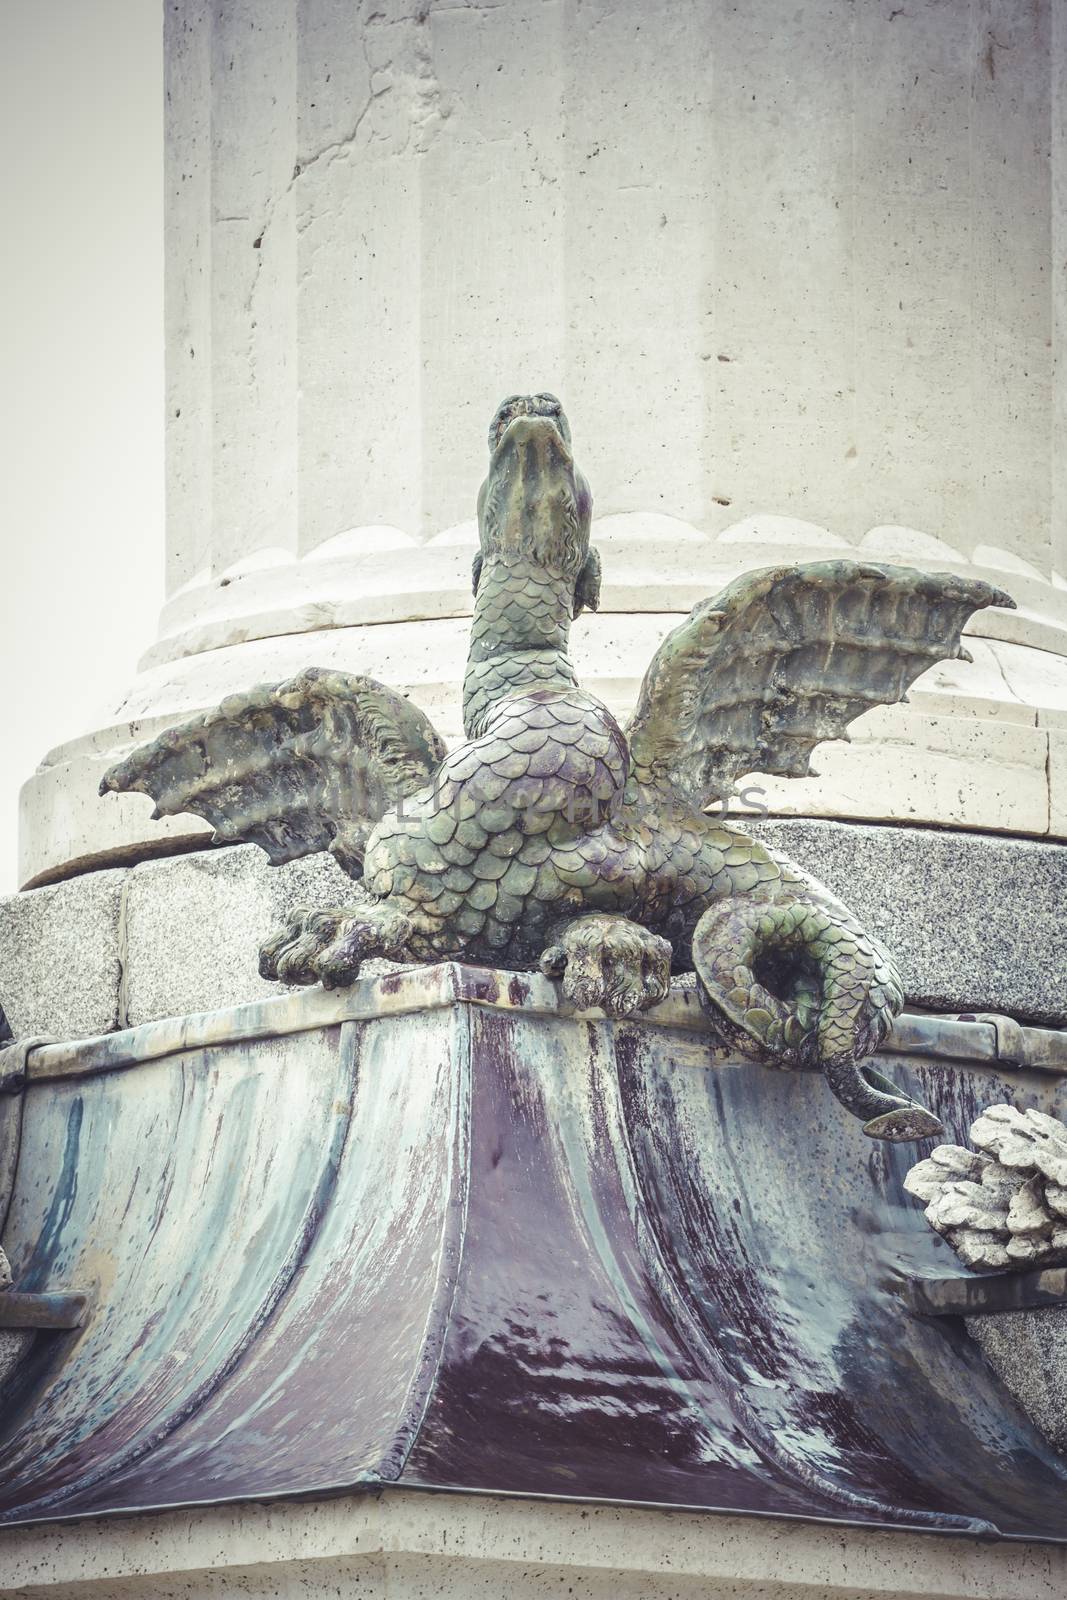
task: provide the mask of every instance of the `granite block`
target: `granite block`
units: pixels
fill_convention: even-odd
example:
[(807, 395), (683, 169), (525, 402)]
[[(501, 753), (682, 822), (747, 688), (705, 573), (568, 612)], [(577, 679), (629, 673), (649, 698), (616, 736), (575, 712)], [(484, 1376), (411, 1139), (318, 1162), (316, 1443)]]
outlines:
[(294, 905), (338, 906), (357, 900), (363, 893), (328, 854), (317, 854), (273, 869), (258, 847), (247, 845), (188, 854), (140, 864), (131, 871), (127, 888), (125, 926), (124, 1025), (133, 1026), (163, 1017), (216, 1009), (287, 992), (291, 986), (263, 980), (258, 973), (258, 949), (266, 937)]
[[(336, 905), (357, 901), (363, 892), (323, 853), (273, 869), (253, 845), (191, 853), (83, 876), (0, 900), (0, 1002), (17, 1039), (37, 1034), (74, 1039), (175, 1014), (214, 1009), (285, 992), (285, 987), (258, 977), (258, 946), (294, 904)], [(1067, 845), (969, 832), (799, 819), (735, 820), (826, 883), (892, 949), (901, 968), (909, 1005), (946, 1012), (995, 1011), (1044, 1026), (1067, 1026)]]
[(122, 932), (122, 894), (128, 871), (115, 869), (85, 875), (53, 885), (5, 897), (0, 902), (0, 1005), (15, 1038), (43, 1035), (66, 1039), (104, 1033), (121, 1026)]
[(979, 1344), (991, 1366), (1040, 1431), (1056, 1449), (1067, 1452), (1067, 1306), (1050, 1306), (965, 1318), (968, 1334)]
[(0, 1329), (0, 1389), (28, 1352), (35, 1338), (34, 1330), (12, 1329)]
[(765, 819), (742, 825), (831, 888), (892, 951), (901, 969), (908, 1004), (940, 1011), (1000, 1011), (1027, 1022), (1055, 1026), (1067, 1025), (1067, 845), (957, 830), (855, 824), (813, 819)]

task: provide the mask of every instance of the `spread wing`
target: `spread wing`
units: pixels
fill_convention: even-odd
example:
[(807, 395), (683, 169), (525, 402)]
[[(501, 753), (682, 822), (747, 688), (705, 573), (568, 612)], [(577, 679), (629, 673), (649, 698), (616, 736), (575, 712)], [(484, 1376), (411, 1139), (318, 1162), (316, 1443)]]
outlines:
[(713, 599), (701, 603), (663, 642), (648, 668), (627, 733), (635, 770), (647, 782), (679, 788), (697, 805), (727, 794), (736, 777), (753, 771), (796, 778), (809, 774), (811, 750), (820, 742), (846, 736), (847, 725), (872, 706), (902, 701), (910, 684), (933, 663), (944, 658), (970, 658), (960, 644), (961, 629), (974, 611), (992, 605), (1015, 608), (1010, 596), (984, 581), (851, 560), (835, 560), (792, 567), (767, 568), (743, 574)]
[(366, 839), (389, 805), (427, 784), (445, 754), (445, 745), (425, 715), (400, 694), (369, 678), (310, 668), (284, 684), (262, 686), (228, 698), (216, 709), (169, 730), (107, 771), (99, 792), (139, 790), (155, 799), (155, 816), (191, 811), (212, 823), (219, 843), (252, 842), (264, 849), (273, 865), (329, 849), (349, 875), (360, 876)]

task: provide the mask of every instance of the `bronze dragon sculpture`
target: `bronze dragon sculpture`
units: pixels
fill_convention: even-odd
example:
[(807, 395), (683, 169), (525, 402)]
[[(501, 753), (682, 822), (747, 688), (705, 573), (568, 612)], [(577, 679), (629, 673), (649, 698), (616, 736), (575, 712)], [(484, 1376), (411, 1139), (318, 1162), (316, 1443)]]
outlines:
[(289, 983), (349, 984), (369, 957), (422, 961), (459, 958), (557, 975), (569, 1003), (624, 1017), (665, 997), (671, 973), (695, 969), (700, 999), (724, 1039), (745, 1053), (781, 1066), (821, 1067), (833, 1092), (875, 1138), (912, 1139), (941, 1131), (935, 1119), (876, 1073), (868, 1061), (903, 1003), (893, 959), (828, 891), (769, 849), (704, 812), (744, 773), (804, 776), (817, 742), (846, 736), (847, 725), (871, 705), (897, 703), (918, 674), (943, 657), (961, 657), (960, 631), (975, 609), (1014, 602), (984, 582), (846, 559), (749, 572), (693, 611), (659, 646), (625, 731), (600, 701), (580, 688), (568, 655), (570, 620), (598, 604), (601, 563), (590, 543), (591, 494), (574, 461), (566, 418), (553, 395), (505, 400), (490, 425), (490, 467), (478, 499), (480, 550), (474, 562), (475, 603), (464, 689), (465, 743), (449, 754), (426, 716), (402, 696), (369, 678), (311, 669), (280, 685), (260, 687), (164, 734), (111, 769), (100, 789), (146, 791), (160, 814), (191, 811), (212, 822), (218, 843), (256, 842), (275, 864), (327, 849), (362, 887), (362, 897), (337, 910), (299, 910), (261, 949), (261, 972)]

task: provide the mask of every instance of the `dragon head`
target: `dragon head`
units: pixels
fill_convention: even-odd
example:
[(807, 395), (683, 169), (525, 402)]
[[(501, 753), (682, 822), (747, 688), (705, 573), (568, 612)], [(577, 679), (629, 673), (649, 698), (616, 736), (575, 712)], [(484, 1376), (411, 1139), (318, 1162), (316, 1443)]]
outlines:
[(584, 607), (597, 609), (599, 565), (590, 549), (591, 495), (588, 484), (575, 465), (570, 442), (570, 431), (559, 401), (551, 393), (528, 396), (511, 396), (498, 407), (489, 429), (490, 466), (477, 498), (480, 548), (474, 567), (475, 592), (484, 563), (496, 558), (508, 563), (527, 560), (575, 584), (574, 615)]

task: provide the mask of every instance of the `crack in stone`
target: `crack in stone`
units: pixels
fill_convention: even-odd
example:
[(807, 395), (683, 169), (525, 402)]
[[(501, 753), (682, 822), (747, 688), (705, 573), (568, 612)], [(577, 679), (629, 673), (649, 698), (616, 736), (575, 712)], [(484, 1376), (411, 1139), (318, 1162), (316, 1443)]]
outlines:
[[(428, 8), (420, 8), (412, 17), (395, 19), (394, 23), (376, 22), (374, 26), (392, 26), (402, 22), (414, 31), (410, 70), (406, 71), (392, 59), (388, 66), (398, 75), (375, 87), (373, 81), (389, 69), (373, 66), (366, 32), (360, 33), (361, 44), (370, 80), (370, 92), (347, 133), (339, 139), (329, 141), (305, 158), (297, 158), (291, 177), (283, 190), (269, 201), (255, 246), (260, 253), (245, 302), (246, 314), (251, 317), (263, 267), (263, 252), (280, 206), (294, 191), (297, 185), (308, 173), (327, 168), (340, 159), (348, 159), (354, 150), (365, 121), (377, 101), (407, 85), (411, 96), (410, 125), (414, 133), (414, 148), (417, 155), (425, 155), (431, 147), (434, 135), (451, 114), (452, 106), (446, 103), (433, 61), (433, 54), (426, 26), (430, 14)], [(302, 235), (317, 219), (318, 212), (297, 223), (297, 232)], [(455, 10), (499, 9), (499, 7), (451, 6)], [(254, 367), (254, 357), (250, 350), (250, 362)]]
[[(1027, 705), (1027, 701), (1015, 691), (1008, 678), (1004, 664), (997, 653), (993, 643), (989, 641), (988, 655), (992, 660), (1001, 681), (1007, 693), (1009, 702), (1021, 705)], [(1034, 725), (1037, 725), (1037, 708), (1034, 707)]]

